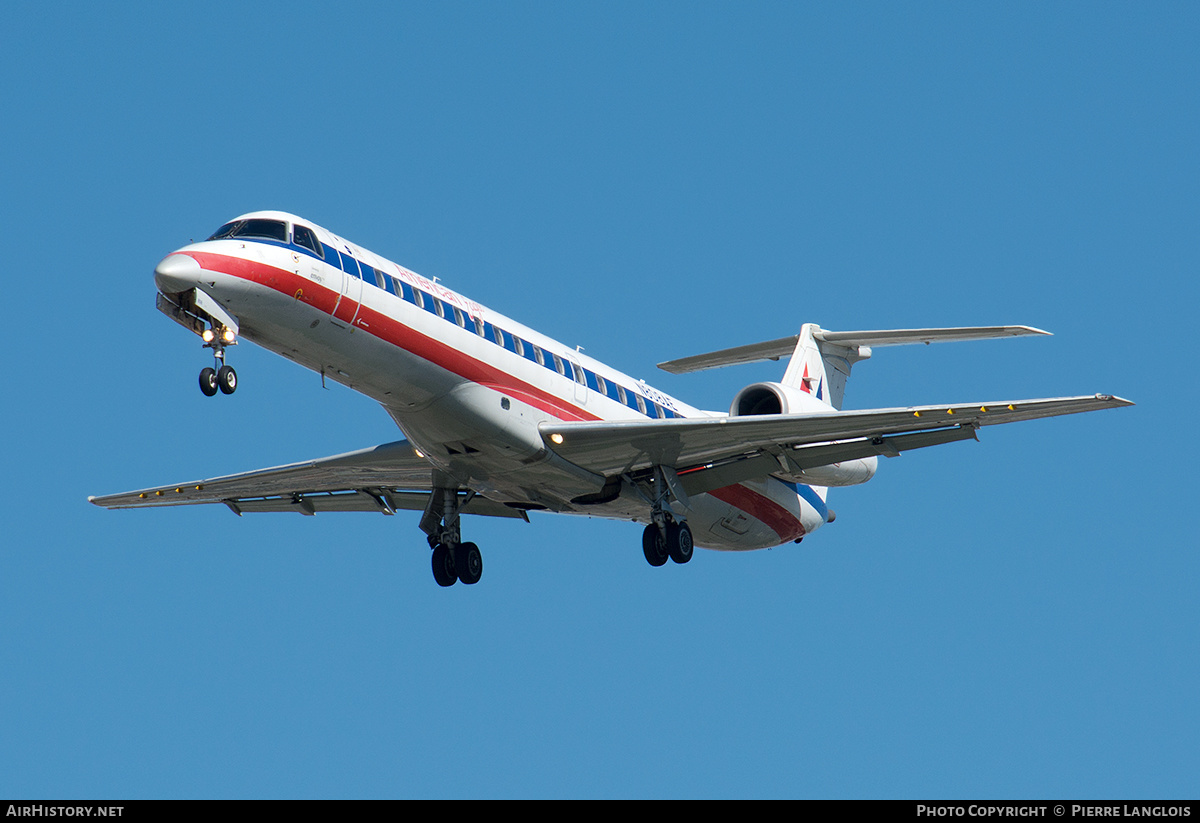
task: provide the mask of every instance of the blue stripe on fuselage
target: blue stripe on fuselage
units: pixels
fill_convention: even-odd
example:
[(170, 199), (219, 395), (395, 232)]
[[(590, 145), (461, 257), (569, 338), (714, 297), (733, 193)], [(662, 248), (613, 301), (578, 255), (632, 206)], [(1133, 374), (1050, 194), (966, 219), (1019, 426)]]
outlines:
[(800, 497), (811, 505), (821, 517), (823, 521), (827, 521), (828, 517), (828, 508), (825, 502), (816, 493), (810, 486), (782, 481), (782, 482), (797, 493)]

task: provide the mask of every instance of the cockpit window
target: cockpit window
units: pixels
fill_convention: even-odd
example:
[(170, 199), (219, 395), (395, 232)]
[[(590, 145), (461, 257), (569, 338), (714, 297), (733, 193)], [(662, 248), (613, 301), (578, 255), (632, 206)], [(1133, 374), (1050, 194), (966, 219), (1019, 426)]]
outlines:
[(208, 239), (213, 240), (239, 238), (252, 238), (271, 239), (287, 243), (287, 224), (282, 221), (263, 219), (249, 219), (247, 220), (234, 221), (223, 226)]
[(298, 245), (308, 249), (319, 257), (324, 258), (323, 250), (312, 229), (301, 225), (294, 225), (293, 230), (293, 234), (294, 242)]
[(240, 225), (242, 221), (234, 221), (226, 224), (221, 227), (208, 238), (209, 241), (224, 239), (230, 236), (235, 229)]

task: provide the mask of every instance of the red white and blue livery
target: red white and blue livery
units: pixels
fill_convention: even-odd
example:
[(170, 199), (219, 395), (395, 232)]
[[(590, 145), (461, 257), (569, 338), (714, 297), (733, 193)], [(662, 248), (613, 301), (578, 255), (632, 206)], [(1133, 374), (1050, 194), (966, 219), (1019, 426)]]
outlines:
[(798, 541), (835, 517), (827, 502), (828, 487), (861, 484), (875, 475), (878, 456), (975, 437), (982, 426), (1130, 405), (1129, 401), (1107, 395), (851, 411), (841, 409), (845, 383), (854, 364), (871, 357), (871, 347), (1047, 334), (1025, 326), (835, 332), (805, 323), (797, 335), (659, 364), (674, 373), (790, 356), (781, 381), (752, 384), (735, 395), (728, 413), (703, 412), (293, 214), (263, 210), (230, 220), (204, 242), (190, 244), (165, 257), (154, 270), (160, 310), (201, 337), (215, 359), (200, 375), (200, 388), (208, 396), (236, 391), (238, 375), (226, 361), (228, 347), (247, 339), (370, 397), (384, 407), (407, 439), (346, 454), (263, 470), (91, 498), (100, 507), (119, 508), (216, 503), (244, 512), (419, 511), (438, 584), (477, 583), (483, 570), (479, 547), (462, 539), (460, 514), (523, 517), (532, 509), (644, 522), (643, 551), (650, 564), (687, 563), (695, 546), (720, 550), (752, 550)]

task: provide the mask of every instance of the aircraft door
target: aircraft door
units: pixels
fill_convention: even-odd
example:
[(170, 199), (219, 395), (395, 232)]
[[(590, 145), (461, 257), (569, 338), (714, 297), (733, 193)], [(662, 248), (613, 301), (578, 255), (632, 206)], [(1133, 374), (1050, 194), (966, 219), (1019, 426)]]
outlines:
[(347, 325), (351, 325), (356, 318), (359, 310), (362, 292), (362, 278), (357, 261), (347, 253), (337, 252), (339, 256), (343, 273), (341, 291), (338, 302), (332, 314), (335, 319)]
[(581, 366), (576, 362), (574, 358), (568, 356), (563, 358), (567, 368), (571, 373), (569, 376), (574, 380), (574, 398), (576, 402), (585, 403), (588, 398), (588, 388), (585, 375)]

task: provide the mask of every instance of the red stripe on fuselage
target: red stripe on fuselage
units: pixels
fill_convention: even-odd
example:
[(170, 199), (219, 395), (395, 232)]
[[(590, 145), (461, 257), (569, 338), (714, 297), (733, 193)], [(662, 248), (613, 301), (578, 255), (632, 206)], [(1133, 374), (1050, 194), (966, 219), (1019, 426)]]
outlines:
[(800, 521), (784, 507), (767, 497), (742, 485), (733, 485), (707, 492), (708, 494), (741, 510), (764, 523), (777, 533), (781, 542), (788, 542), (804, 536), (806, 532)]

